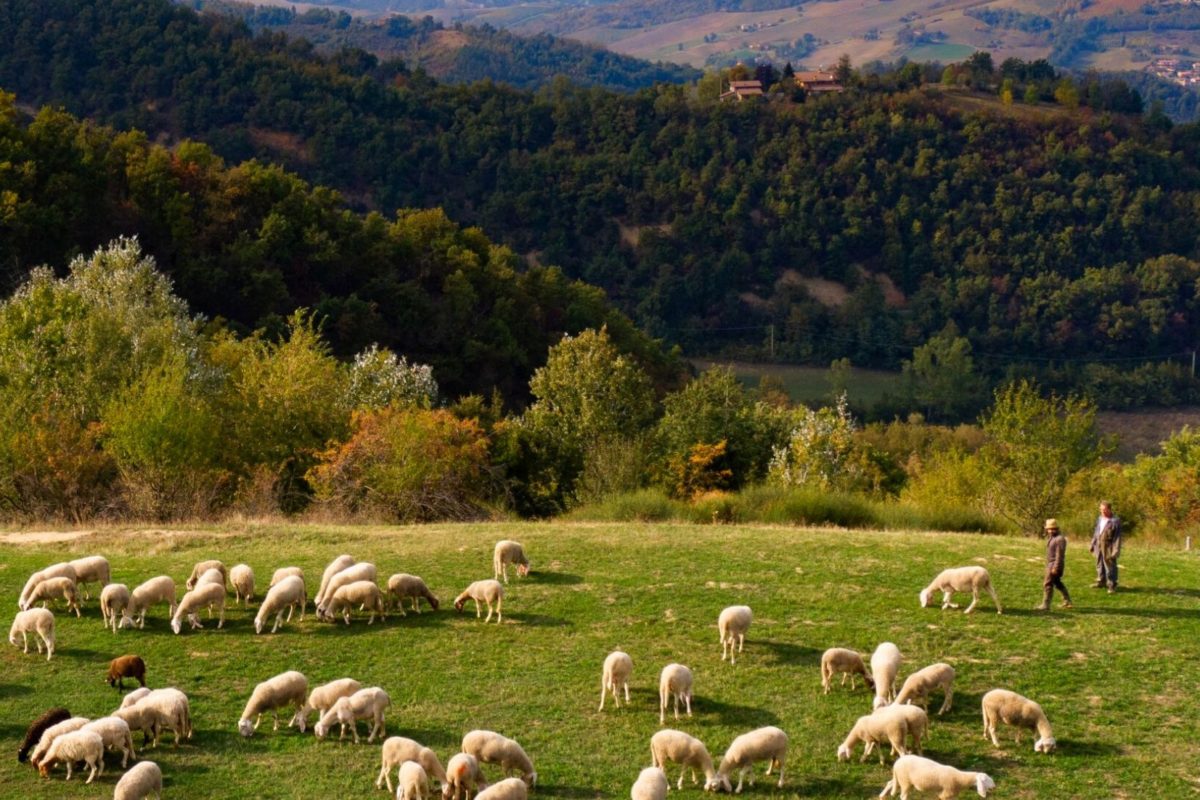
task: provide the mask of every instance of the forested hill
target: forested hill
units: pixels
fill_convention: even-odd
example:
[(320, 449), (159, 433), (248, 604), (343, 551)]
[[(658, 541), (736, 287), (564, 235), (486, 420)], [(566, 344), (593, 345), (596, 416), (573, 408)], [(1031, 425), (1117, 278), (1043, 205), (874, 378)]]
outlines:
[[(974, 344), (979, 362), (1001, 372), (1021, 361), (1137, 358), (1192, 349), (1200, 337), (1200, 227), (1200, 128), (1076, 107), (1082, 101), (1103, 109), (1111, 87), (1078, 84), (1017, 65), (1007, 73), (978, 58), (962, 83), (992, 92), (989, 96), (931, 86), (920, 68), (855, 80), (848, 93), (798, 102), (722, 104), (684, 86), (663, 85), (631, 95), (560, 85), (532, 94), (488, 83), (448, 87), (354, 50), (321, 59), (305, 44), (154, 0), (0, 0), (0, 84), (28, 104), (59, 103), (76, 113), (159, 135), (198, 137), (231, 161), (258, 154), (283, 161), (311, 179), (339, 188), (357, 204), (383, 209), (436, 206), (528, 256), (601, 286), (645, 328), (696, 349), (737, 340), (759, 345), (774, 324), (776, 355), (822, 361), (849, 355), (857, 365), (892, 364), (951, 322)], [(1002, 80), (1015, 104), (994, 100)]]
[(223, 0), (191, 0), (184, 4), (207, 12), (237, 17), (255, 30), (268, 29), (313, 42), (321, 53), (330, 53), (350, 46), (369, 52), (383, 60), (400, 58), (412, 69), (420, 68), (440, 80), (458, 83), (489, 79), (526, 89), (537, 89), (562, 75), (577, 84), (629, 91), (659, 83), (696, 81), (702, 73), (692, 67), (652, 62), (619, 54), (598, 46), (546, 34), (522, 36), (486, 25), (457, 25), (449, 28), (428, 16), (418, 20), (400, 14), (381, 20), (354, 19), (347, 12), (316, 8), (298, 12), (293, 7), (261, 6)]

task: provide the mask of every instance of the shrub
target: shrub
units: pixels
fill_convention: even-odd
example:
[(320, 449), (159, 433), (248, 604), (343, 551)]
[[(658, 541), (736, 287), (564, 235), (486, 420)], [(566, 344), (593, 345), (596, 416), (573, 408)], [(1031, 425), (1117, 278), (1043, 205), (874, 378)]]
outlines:
[(643, 438), (630, 438), (611, 436), (599, 439), (585, 451), (582, 469), (574, 486), (574, 502), (585, 504), (598, 502), (608, 497), (635, 491), (641, 488), (645, 483), (649, 465), (649, 459)]
[(877, 519), (874, 506), (870, 501), (859, 495), (821, 490), (812, 487), (794, 488), (767, 485), (749, 488), (738, 495), (734, 516), (740, 522), (759, 522), (779, 524), (836, 525), (844, 527), (867, 527), (876, 523)]
[(729, 489), (733, 479), (733, 471), (724, 465), (728, 462), (725, 439), (713, 445), (701, 443), (694, 444), (686, 455), (676, 455), (669, 459), (666, 466), (668, 489), (672, 497), (679, 499), (689, 499), (708, 492)]
[(649, 488), (610, 496), (600, 501), (580, 506), (570, 513), (569, 518), (575, 520), (609, 521), (614, 522), (659, 522), (683, 519), (686, 513), (685, 504), (672, 500), (661, 489)]

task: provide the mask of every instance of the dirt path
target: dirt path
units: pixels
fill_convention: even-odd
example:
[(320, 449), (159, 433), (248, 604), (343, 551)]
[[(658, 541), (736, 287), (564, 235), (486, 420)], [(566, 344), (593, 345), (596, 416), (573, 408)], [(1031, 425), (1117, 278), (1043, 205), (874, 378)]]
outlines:
[(95, 530), (81, 530), (77, 531), (35, 531), (17, 532), (0, 534), (0, 543), (21, 545), (26, 543), (31, 545), (60, 543), (73, 541), (94, 534)]

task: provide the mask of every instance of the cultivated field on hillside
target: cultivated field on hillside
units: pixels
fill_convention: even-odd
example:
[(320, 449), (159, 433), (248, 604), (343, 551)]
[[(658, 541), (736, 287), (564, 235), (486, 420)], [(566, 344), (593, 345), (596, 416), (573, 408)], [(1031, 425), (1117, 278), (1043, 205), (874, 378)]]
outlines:
[[(442, 601), (442, 611), (366, 625), (319, 624), (311, 615), (274, 635), (254, 636), (250, 610), (232, 610), (225, 627), (172, 635), (158, 608), (143, 631), (105, 632), (93, 598), (80, 621), (58, 613), (59, 651), (50, 663), (6, 645), (0, 658), (1, 797), (9, 798), (111, 797), (115, 768), (92, 785), (43, 779), (11, 757), (27, 722), (47, 707), (61, 704), (82, 715), (100, 716), (117, 706), (118, 694), (101, 681), (107, 659), (126, 652), (145, 657), (151, 686), (177, 685), (191, 696), (195, 737), (183, 746), (149, 752), (166, 774), (166, 798), (332, 798), (374, 796), (380, 746), (325, 741), (267, 724), (248, 741), (238, 736), (235, 722), (256, 682), (288, 669), (301, 669), (314, 684), (349, 675), (385, 688), (392, 696), (387, 732), (423, 740), (446, 761), (467, 729), (492, 728), (520, 740), (537, 765), (539, 798), (626, 798), (657, 729), (657, 670), (675, 660), (696, 671), (694, 717), (668, 722), (699, 737), (718, 755), (737, 734), (762, 725), (779, 725), (791, 736), (785, 790), (760, 780), (748, 797), (863, 798), (877, 795), (889, 773), (876, 762), (837, 763), (834, 751), (857, 717), (871, 709), (867, 691), (843, 689), (821, 696), (817, 661), (827, 646), (851, 646), (868, 652), (884, 639), (897, 643), (905, 657), (902, 675), (939, 660), (958, 669), (954, 709), (936, 722), (926, 755), (995, 777), (998, 798), (1191, 798), (1196, 794), (1195, 687), (1200, 678), (1196, 636), (1200, 615), (1196, 555), (1128, 545), (1122, 561), (1124, 591), (1112, 596), (1086, 588), (1092, 572), (1085, 545), (1071, 543), (1066, 577), (1078, 607), (1045, 615), (1029, 611), (1040, 597), (1042, 543), (1016, 538), (732, 527), (523, 524), (490, 524), (389, 529), (286, 525), (146, 532), (105, 531), (63, 544), (0, 544), (0, 590), (11, 616), (25, 576), (48, 562), (91, 552), (109, 556), (116, 580), (132, 585), (163, 572), (182, 582), (195, 561), (211, 557), (251, 564), (264, 587), (275, 567), (298, 564), (315, 584), (327, 560), (345, 551), (378, 564), (381, 578), (399, 570), (422, 574)], [(1052, 756), (1034, 755), (1030, 738), (996, 748), (982, 738), (978, 700), (985, 691), (1002, 685), (1040, 700), (1054, 726), (1060, 750)], [(533, 575), (510, 584), (503, 625), (489, 625), (449, 608), (454, 594), (469, 581), (490, 576), (491, 544), (503, 536), (521, 539), (533, 560)], [(917, 592), (941, 567), (981, 563), (990, 569), (1006, 612), (998, 616), (987, 599), (973, 616), (918, 607)], [(600, 663), (614, 647), (627, 650), (635, 662), (632, 706), (597, 711)], [(721, 661), (714, 622), (721, 607), (744, 603), (754, 607), (755, 621), (736, 667)], [(697, 787), (685, 787), (682, 797), (701, 797)]]

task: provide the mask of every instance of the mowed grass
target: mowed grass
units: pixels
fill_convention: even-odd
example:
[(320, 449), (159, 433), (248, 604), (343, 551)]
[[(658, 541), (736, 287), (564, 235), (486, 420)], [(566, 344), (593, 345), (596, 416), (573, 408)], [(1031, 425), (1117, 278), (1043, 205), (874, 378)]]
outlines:
[[(151, 686), (178, 686), (191, 697), (195, 739), (145, 752), (164, 768), (167, 798), (304, 798), (383, 797), (374, 788), (380, 746), (322, 741), (286, 728), (272, 733), (268, 718), (253, 739), (241, 739), (234, 728), (255, 683), (290, 668), (303, 671), (312, 685), (348, 675), (391, 693), (388, 734), (415, 737), (447, 759), (470, 728), (491, 728), (518, 739), (534, 759), (540, 778), (535, 798), (625, 797), (640, 768), (649, 764), (648, 741), (658, 728), (656, 677), (662, 666), (676, 660), (695, 670), (694, 717), (667, 722), (700, 737), (717, 760), (734, 736), (759, 726), (778, 725), (791, 737), (785, 789), (760, 780), (747, 796), (865, 798), (877, 795), (890, 774), (876, 762), (838, 764), (834, 751), (858, 716), (870, 712), (870, 694), (841, 687), (822, 697), (817, 663), (824, 648), (843, 645), (869, 652), (882, 640), (894, 641), (906, 656), (901, 675), (942, 660), (958, 670), (954, 709), (936, 723), (925, 754), (961, 768), (985, 770), (997, 780), (999, 798), (1193, 798), (1199, 789), (1195, 688), (1200, 679), (1200, 601), (1196, 555), (1128, 544), (1122, 562), (1124, 592), (1111, 596), (1088, 588), (1093, 571), (1084, 543), (1070, 543), (1066, 578), (1078, 608), (1041, 615), (1029, 610), (1040, 598), (1042, 543), (976, 535), (875, 533), (760, 527), (546, 523), (367, 528), (272, 525), (153, 533), (101, 532), (65, 545), (0, 545), (0, 588), (10, 619), (27, 574), (50, 562), (99, 552), (111, 559), (115, 579), (130, 585), (164, 572), (182, 584), (195, 561), (212, 557), (251, 564), (263, 589), (276, 566), (301, 565), (314, 589), (324, 564), (343, 551), (378, 564), (381, 581), (398, 570), (421, 574), (442, 601), (442, 611), (377, 623), (322, 624), (309, 615), (274, 635), (253, 635), (252, 610), (231, 609), (225, 627), (171, 635), (162, 606), (154, 609), (144, 631), (105, 631), (94, 598), (80, 620), (57, 613), (59, 650), (51, 662), (6, 645), (0, 658), (0, 797), (34, 798), (109, 797), (118, 774), (114, 761), (95, 785), (44, 779), (12, 757), (28, 721), (55, 704), (95, 718), (115, 709), (119, 696), (101, 681), (108, 659), (127, 652), (145, 657)], [(1049, 757), (1034, 754), (1029, 735), (1017, 747), (1006, 729), (1000, 750), (981, 738), (980, 696), (991, 687), (1008, 687), (1040, 701), (1054, 724), (1060, 751)], [(490, 576), (491, 544), (507, 536), (525, 542), (534, 574), (510, 584), (503, 625), (485, 625), (471, 614), (454, 614), (450, 600), (469, 581)], [(975, 615), (919, 608), (916, 594), (941, 567), (976, 563), (989, 567), (1006, 610), (1000, 617), (986, 598)], [(597, 711), (600, 664), (615, 647), (629, 651), (635, 663), (632, 706)], [(714, 621), (723, 606), (745, 603), (754, 608), (755, 622), (736, 666), (721, 662)], [(687, 783), (682, 796), (702, 796)]]

